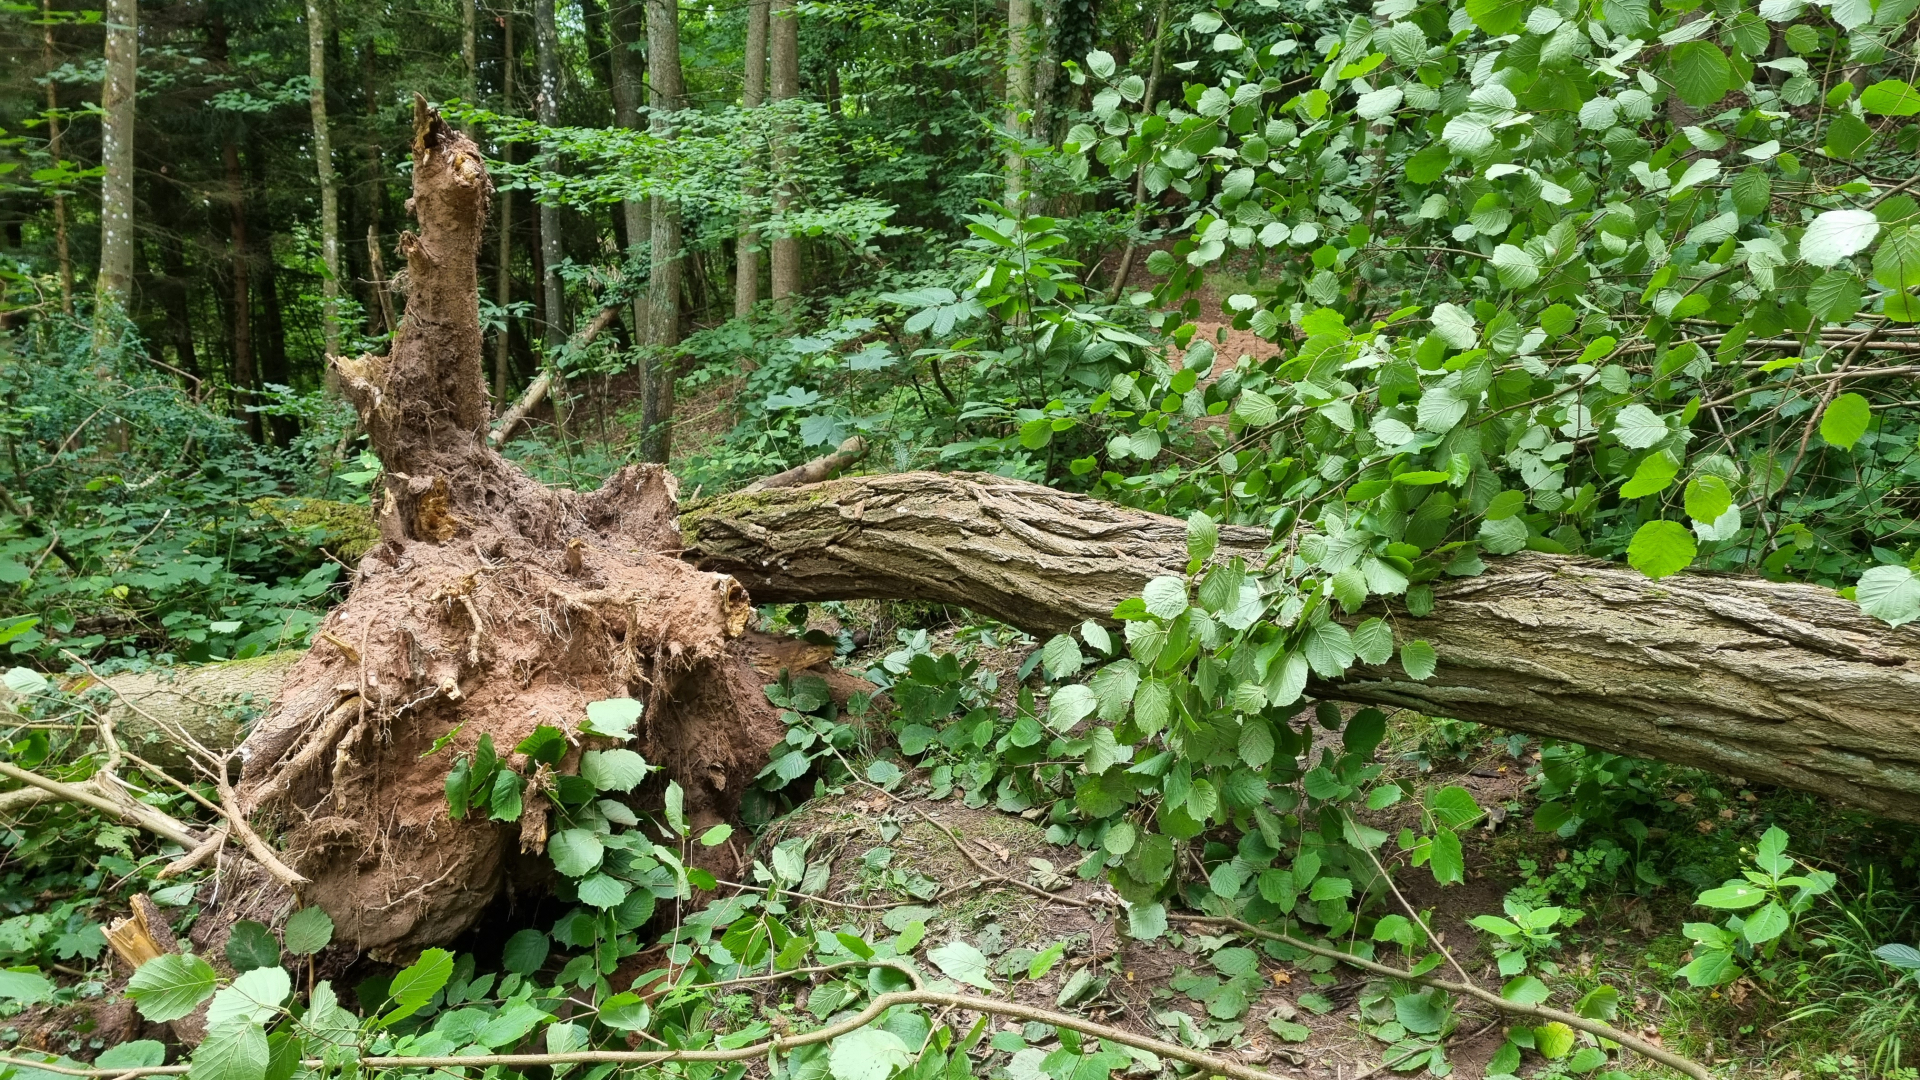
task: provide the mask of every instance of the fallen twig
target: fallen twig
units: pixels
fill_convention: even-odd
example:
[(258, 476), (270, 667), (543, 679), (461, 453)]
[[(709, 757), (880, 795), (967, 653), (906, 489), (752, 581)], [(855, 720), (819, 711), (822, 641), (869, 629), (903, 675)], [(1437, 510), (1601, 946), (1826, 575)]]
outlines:
[(69, 784), (51, 779), (8, 763), (0, 762), (0, 775), (40, 789), (59, 799), (88, 806), (153, 833), (190, 850), (201, 844), (201, 838), (194, 836), (183, 823), (155, 808), (136, 802), (123, 805), (98, 793), (88, 785)]

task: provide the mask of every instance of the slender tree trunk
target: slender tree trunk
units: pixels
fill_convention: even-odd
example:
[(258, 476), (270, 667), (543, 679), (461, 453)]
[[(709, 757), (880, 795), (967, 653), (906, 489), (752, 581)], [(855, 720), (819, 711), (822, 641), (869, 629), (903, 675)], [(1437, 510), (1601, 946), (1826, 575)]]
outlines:
[[(497, 230), (496, 247), (496, 304), (504, 311), (512, 303), (512, 191), (506, 190), (498, 193), (495, 199), (493, 216)], [(510, 115), (514, 108), (516, 57), (514, 30), (515, 21), (513, 9), (510, 3), (502, 17), (503, 38), (501, 111)], [(503, 406), (508, 401), (512, 318), (504, 314), (494, 344), (493, 399), (496, 406)], [(513, 149), (510, 144), (501, 148), (506, 160), (511, 163)]]
[[(322, 283), (322, 329), (325, 354), (328, 358), (342, 353), (338, 309), (339, 284), (341, 277), (338, 194), (332, 159), (326, 95), (326, 33), (320, 0), (306, 0), (309, 72), (311, 81), (309, 100), (313, 131), (313, 147), (321, 198), (321, 246), (326, 275)], [(329, 361), (322, 364), (329, 390), (337, 388), (337, 375)]]
[[(559, 267), (564, 260), (560, 206), (543, 199), (539, 208), (540, 241), (543, 260), (542, 282), (546, 321), (545, 338), (550, 351), (558, 350), (568, 337), (564, 305), (564, 288)], [(535, 0), (535, 38), (538, 72), (536, 113), (541, 125), (558, 127), (559, 71), (555, 0)], [(550, 145), (542, 147), (543, 154), (554, 154), (554, 148)], [(550, 354), (549, 361), (558, 359)]]
[[(1380, 705), (1481, 722), (1798, 788), (1905, 821), (1920, 821), (1920, 741), (1912, 734), (1920, 706), (1920, 625), (1891, 630), (1826, 588), (1720, 575), (1684, 574), (1654, 582), (1628, 568), (1569, 557), (1525, 554), (1492, 559), (1480, 577), (1435, 582), (1435, 605), (1425, 619), (1395, 613), (1390, 620), (1398, 643), (1426, 639), (1440, 655), (1433, 677), (1414, 681), (1396, 664), (1355, 667), (1344, 681), (1310, 683), (1315, 697)], [(690, 508), (680, 515), (685, 557), (704, 569), (733, 574), (757, 604), (857, 598), (908, 599), (962, 605), (1046, 637), (1088, 620), (1109, 621), (1112, 609), (1159, 575), (1186, 576), (1184, 523), (1031, 484), (983, 475), (906, 473), (723, 496)], [(1222, 527), (1218, 559), (1264, 560), (1266, 529)]]
[(117, 322), (127, 314), (132, 294), (134, 185), (133, 142), (135, 135), (138, 40), (138, 0), (106, 0), (105, 77), (103, 89), (101, 226), (102, 232), (96, 308), (96, 344), (105, 344), (109, 334), (117, 335)]
[[(770, 21), (771, 79), (770, 97), (775, 103), (798, 98), (798, 15), (794, 0), (773, 0)], [(799, 287), (799, 239), (788, 232), (783, 221), (780, 230), (771, 243), (771, 296), (783, 311), (792, 310)], [(783, 214), (791, 205), (794, 193), (787, 166), (795, 152), (784, 130), (776, 139), (773, 150), (776, 182), (775, 195), (775, 214)]]
[[(639, 0), (614, 0), (610, 13), (612, 93), (617, 126), (637, 131), (643, 128), (641, 104), (646, 91), (635, 51), (645, 45), (644, 13)], [(622, 200), (620, 211), (628, 246), (627, 257), (635, 260), (642, 244), (651, 245), (650, 226), (647, 203), (643, 197)], [(632, 301), (631, 319), (636, 342), (644, 345), (650, 342), (650, 317), (649, 296), (637, 290)], [(643, 418), (652, 414), (655, 385), (651, 363), (643, 362), (639, 372), (639, 389)]]
[[(765, 102), (767, 89), (768, 41), (770, 0), (750, 0), (747, 13), (743, 107), (748, 110), (759, 109)], [(759, 297), (759, 237), (750, 221), (744, 223), (736, 242), (736, 275), (734, 312), (736, 319), (749, 316)], [(753, 187), (747, 191), (749, 205), (760, 195), (759, 188)]]
[(1024, 145), (1028, 132), (1028, 118), (1032, 105), (1032, 38), (1033, 0), (1008, 0), (1006, 93), (1007, 99), (1006, 130), (1013, 142), (1006, 152), (1005, 200), (1009, 211), (1019, 214), (1018, 206), (1026, 191)]
[[(57, 85), (52, 75), (55, 64), (53, 21), (51, 13), (51, 0), (42, 0), (44, 60), (47, 68), (46, 91), (48, 115), (48, 152), (54, 167), (58, 168), (61, 161), (61, 133)], [(65, 199), (64, 194), (56, 188), (52, 198), (55, 222), (56, 248), (60, 277), (63, 314), (71, 317), (74, 312), (73, 296), (74, 288), (72, 264), (70, 258)]]
[(478, 45), (477, 40), (477, 0), (461, 0), (462, 28), (462, 54), (464, 69), (463, 99), (471, 105), (477, 98)]
[[(1150, 114), (1153, 110), (1155, 89), (1160, 78), (1168, 8), (1167, 0), (1160, 0), (1156, 20), (1149, 75), (1143, 96), (1142, 112)], [(1108, 303), (1118, 303), (1127, 284), (1136, 258), (1137, 244), (1130, 235), (1114, 277)], [(1146, 197), (1143, 164), (1135, 168), (1132, 198), (1132, 214), (1133, 228), (1137, 231), (1143, 217)]]
[(167, 179), (160, 184), (160, 203), (177, 211), (170, 219), (175, 227), (161, 230), (159, 244), (162, 273), (161, 301), (166, 314), (169, 337), (174, 350), (174, 365), (196, 378), (202, 374), (198, 362), (190, 305), (190, 278), (181, 240), (174, 230), (186, 217), (186, 209)]
[[(652, 377), (652, 415), (643, 414), (646, 460), (665, 463), (670, 457), (675, 387), (675, 349), (680, 339), (680, 298), (685, 263), (681, 246), (681, 227), (678, 205), (659, 194), (651, 198), (648, 342)], [(666, 115), (685, 107), (679, 51), (678, 0), (647, 0), (650, 127), (657, 138), (672, 139), (672, 127)]]
[(223, 139), (222, 154), (229, 208), (230, 258), (232, 285), (232, 364), (229, 376), (235, 417), (244, 420), (251, 438), (257, 442), (262, 441), (261, 416), (246, 407), (254, 403), (254, 391), (258, 383), (253, 346), (251, 288), (244, 182), (235, 139), (230, 134)]

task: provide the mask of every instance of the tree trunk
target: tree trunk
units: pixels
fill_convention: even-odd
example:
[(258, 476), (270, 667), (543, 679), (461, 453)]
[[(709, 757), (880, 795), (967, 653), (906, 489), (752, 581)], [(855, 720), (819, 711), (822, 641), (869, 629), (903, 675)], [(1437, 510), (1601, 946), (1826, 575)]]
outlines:
[(229, 377), (234, 416), (244, 421), (254, 442), (262, 441), (261, 416), (246, 408), (253, 403), (258, 380), (255, 364), (251, 304), (250, 260), (245, 209), (245, 187), (234, 139), (230, 133), (223, 141), (222, 155), (229, 206), (230, 262), (232, 285), (232, 347)]
[[(504, 404), (508, 399), (510, 349), (511, 345), (511, 317), (503, 313), (512, 303), (511, 259), (512, 255), (512, 192), (500, 192), (494, 214), (497, 231), (496, 276), (496, 303), (503, 311), (495, 343), (493, 399), (496, 404)], [(514, 77), (516, 65), (513, 10), (510, 4), (503, 16), (502, 99), (500, 107), (503, 113), (511, 114), (514, 104)], [(502, 153), (509, 163), (512, 158), (512, 145), (502, 146)]]
[[(674, 353), (680, 339), (680, 298), (685, 264), (678, 205), (658, 194), (650, 199), (650, 274), (648, 288), (648, 364), (653, 369), (648, 381), (652, 391), (643, 407), (644, 459), (664, 463), (670, 459), (676, 375)], [(685, 107), (679, 48), (678, 0), (647, 0), (647, 16), (650, 128), (657, 139), (672, 140), (672, 127), (665, 115)]]
[[(564, 304), (564, 288), (559, 267), (564, 260), (560, 206), (544, 198), (539, 205), (540, 240), (542, 256), (542, 281), (546, 322), (545, 339), (549, 350), (548, 363), (558, 362), (555, 353), (564, 343), (568, 335)], [(558, 127), (559, 68), (555, 0), (535, 0), (535, 39), (538, 79), (536, 114), (541, 125)], [(542, 154), (552, 155), (554, 147), (542, 146)]]
[[(46, 65), (46, 93), (48, 113), (48, 154), (56, 170), (61, 164), (61, 131), (59, 114), (58, 85), (53, 76), (55, 67), (54, 22), (51, 12), (51, 0), (42, 0), (44, 61)], [(65, 197), (59, 188), (52, 195), (55, 224), (56, 251), (61, 287), (62, 313), (70, 317), (74, 314), (74, 282), (69, 247)]]
[(1006, 152), (1005, 200), (1009, 212), (1019, 214), (1018, 205), (1024, 196), (1026, 187), (1024, 145), (1028, 132), (1027, 121), (1032, 103), (1032, 53), (1031, 30), (1033, 11), (1033, 0), (1008, 0), (1006, 93), (1007, 101), (1006, 130), (1012, 142)]
[[(641, 103), (646, 90), (633, 52), (645, 45), (646, 32), (640, 0), (613, 0), (609, 21), (612, 40), (612, 91), (617, 125), (630, 130), (643, 130)], [(628, 257), (637, 261), (638, 250), (643, 243), (651, 247), (650, 226), (647, 202), (643, 197), (622, 200), (620, 211), (628, 245)], [(649, 340), (650, 308), (647, 294), (637, 290), (632, 300), (632, 325), (636, 342), (646, 344)], [(654, 385), (652, 364), (643, 361), (638, 372), (643, 418), (653, 407)]]
[(95, 319), (97, 344), (118, 336), (118, 321), (128, 314), (133, 280), (134, 140), (135, 134), (138, 37), (138, 0), (106, 0), (105, 73), (102, 101), (102, 133), (101, 244)]
[[(1394, 617), (1395, 638), (1428, 640), (1441, 657), (1432, 679), (1412, 681), (1396, 665), (1357, 668), (1346, 681), (1311, 685), (1314, 695), (1470, 720), (1807, 790), (1899, 820), (1920, 821), (1920, 628), (1889, 629), (1825, 588), (1691, 573), (1654, 582), (1625, 567), (1557, 556), (1519, 555), (1492, 560), (1482, 577), (1435, 582), (1436, 604), (1428, 618)], [(743, 582), (756, 604), (861, 598), (921, 600), (962, 605), (1045, 637), (1089, 619), (1101, 620), (1154, 576), (1185, 573), (1184, 523), (994, 476), (909, 473), (718, 497), (682, 513), (685, 558)], [(1266, 548), (1264, 529), (1222, 528), (1220, 556), (1259, 559)]]
[[(400, 237), (411, 282), (406, 312), (389, 355), (336, 360), (344, 394), (359, 412), (386, 473), (376, 515), (383, 541), (362, 559), (347, 600), (328, 615), (267, 714), (246, 739), (240, 798), (246, 813), (283, 824), (288, 863), (311, 880), (301, 897), (331, 914), (341, 939), (387, 960), (451, 939), (476, 922), (500, 890), (515, 850), (538, 854), (545, 846), (550, 806), (540, 788), (529, 788), (517, 823), (492, 821), (483, 813), (451, 819), (444, 784), (454, 757), (471, 754), (484, 735), (522, 777), (536, 769), (513, 749), (542, 723), (561, 727), (577, 740), (562, 771), (577, 770), (580, 751), (628, 744), (664, 771), (633, 794), (657, 808), (668, 777), (682, 785), (686, 819), (696, 831), (735, 817), (741, 795), (785, 731), (738, 639), (752, 610), (738, 583), (670, 557), (678, 546), (672, 478), (656, 465), (629, 466), (591, 494), (545, 488), (488, 446), (476, 259), (491, 185), (479, 150), (416, 98), (411, 210), (420, 230)], [(629, 740), (577, 731), (588, 702), (624, 696), (644, 702), (642, 728)], [(726, 878), (744, 871), (727, 848), (698, 848), (691, 859)]]
[[(770, 99), (777, 103), (798, 98), (798, 13), (794, 0), (772, 0), (769, 23), (771, 63)], [(782, 221), (771, 245), (770, 296), (783, 311), (791, 311), (800, 286), (799, 241)], [(773, 150), (775, 181), (775, 214), (784, 214), (792, 203), (794, 194), (788, 166), (796, 151), (784, 130), (775, 139)]]
[[(322, 283), (322, 324), (324, 349), (327, 356), (337, 355), (341, 352), (338, 303), (340, 277), (338, 192), (331, 155), (330, 133), (327, 114), (325, 64), (326, 36), (320, 0), (306, 0), (310, 85), (309, 98), (314, 140), (313, 147), (321, 198), (321, 246), (326, 275)], [(330, 365), (326, 368), (329, 387), (334, 385), (335, 376)]]
[[(770, 0), (749, 0), (747, 15), (742, 106), (748, 110), (758, 109), (764, 104), (767, 92), (768, 41)], [(750, 221), (744, 222), (736, 242), (736, 272), (734, 314), (736, 318), (748, 318), (759, 298), (759, 238)], [(757, 199), (761, 192), (756, 186), (747, 190), (749, 204)]]

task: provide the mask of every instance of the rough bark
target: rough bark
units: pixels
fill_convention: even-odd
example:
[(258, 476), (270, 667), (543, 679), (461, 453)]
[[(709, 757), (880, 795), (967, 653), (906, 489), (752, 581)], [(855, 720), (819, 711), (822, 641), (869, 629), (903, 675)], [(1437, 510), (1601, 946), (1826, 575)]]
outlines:
[[(508, 394), (509, 366), (511, 347), (511, 318), (504, 313), (512, 303), (512, 191), (499, 192), (495, 209), (496, 231), (495, 303), (503, 311), (494, 346), (493, 399), (497, 403), (506, 401)], [(501, 19), (503, 34), (501, 111), (510, 114), (514, 106), (516, 55), (514, 35), (514, 13), (510, 4)], [(510, 163), (514, 154), (511, 144), (502, 147), (503, 157)]]
[(338, 296), (340, 279), (338, 193), (331, 155), (331, 144), (327, 110), (325, 64), (326, 40), (324, 20), (319, 0), (306, 0), (310, 85), (309, 103), (314, 136), (313, 149), (321, 198), (321, 243), (323, 263), (327, 272), (322, 282), (322, 325), (324, 350), (329, 357), (340, 353), (340, 335), (338, 315)]
[[(777, 103), (798, 98), (798, 13), (794, 0), (772, 0), (769, 28), (771, 61), (770, 100)], [(799, 290), (799, 239), (788, 232), (783, 223), (770, 244), (770, 297), (784, 310), (791, 310)], [(783, 214), (791, 205), (795, 193), (784, 168), (796, 150), (783, 133), (776, 137), (773, 149), (776, 183), (774, 198), (776, 214)]]
[[(646, 460), (663, 463), (670, 459), (675, 392), (675, 364), (673, 354), (680, 340), (680, 301), (685, 264), (679, 206), (666, 196), (654, 195), (650, 201), (650, 276), (648, 286), (648, 382), (652, 391), (643, 404), (643, 433)], [(646, 0), (649, 90), (649, 127), (656, 138), (670, 142), (674, 133), (668, 115), (685, 107), (680, 55), (678, 0)]]
[[(1357, 668), (1346, 681), (1311, 686), (1315, 695), (1466, 719), (1812, 791), (1892, 818), (1920, 822), (1920, 629), (1890, 629), (1824, 588), (1746, 578), (1689, 574), (1654, 582), (1625, 567), (1567, 557), (1522, 555), (1492, 560), (1482, 577), (1435, 582), (1436, 603), (1428, 618), (1392, 617), (1397, 640), (1429, 640), (1442, 661), (1432, 679), (1413, 682), (1396, 665)], [(959, 604), (1044, 636), (1089, 619), (1103, 620), (1154, 575), (1185, 573), (1184, 523), (998, 477), (908, 473), (725, 496), (689, 509), (680, 517), (688, 560), (739, 579), (758, 603), (858, 598), (911, 599)], [(1260, 558), (1267, 539), (1262, 529), (1222, 528), (1220, 557)]]
[(245, 187), (239, 163), (237, 146), (231, 134), (223, 141), (222, 155), (229, 206), (231, 280), (232, 284), (231, 367), (229, 372), (234, 416), (245, 423), (253, 440), (260, 443), (263, 435), (260, 414), (249, 410), (258, 381), (255, 363), (252, 323), (251, 267), (245, 204)]
[[(588, 701), (634, 696), (646, 709), (632, 747), (663, 770), (635, 795), (656, 800), (668, 777), (681, 783), (688, 820), (700, 829), (733, 817), (750, 779), (784, 731), (739, 638), (751, 609), (738, 583), (678, 561), (673, 479), (656, 465), (630, 466), (590, 494), (544, 487), (497, 453), (486, 440), (489, 403), (481, 362), (477, 258), (491, 185), (479, 150), (416, 98), (411, 210), (420, 230), (400, 237), (412, 287), (390, 355), (336, 360), (345, 397), (356, 407), (386, 471), (375, 512), (383, 541), (362, 559), (347, 600), (328, 614), (276, 700), (243, 745), (242, 806), (253, 820), (283, 825), (287, 864), (310, 880), (302, 897), (327, 909), (345, 940), (385, 958), (451, 939), (475, 923), (499, 891), (514, 858), (543, 850), (550, 807), (535, 786), (517, 823), (450, 817), (443, 784), (452, 762), (485, 735), (523, 776), (536, 771), (511, 749), (542, 723), (561, 727), (582, 751), (616, 742), (577, 731)], [(739, 871), (726, 849), (703, 849), (695, 856), (725, 877)]]
[(1024, 145), (1028, 133), (1027, 122), (1032, 105), (1033, 79), (1031, 29), (1033, 18), (1033, 0), (1009, 0), (1007, 17), (1006, 116), (1006, 133), (1012, 141), (1006, 152), (1005, 203), (1013, 211), (1026, 192)]
[[(635, 52), (645, 46), (644, 18), (639, 0), (614, 0), (608, 17), (613, 45), (610, 60), (615, 121), (618, 126), (636, 131), (645, 128), (641, 107), (646, 91)], [(646, 199), (637, 197), (623, 200), (620, 209), (629, 249), (637, 249), (643, 243), (651, 244), (651, 230)], [(644, 344), (648, 341), (649, 299), (644, 291), (636, 291), (632, 300), (632, 324), (635, 341)], [(653, 394), (651, 365), (641, 364), (639, 393), (644, 413)]]
[(105, 76), (101, 102), (103, 112), (101, 154), (103, 170), (100, 211), (101, 245), (97, 284), (96, 339), (119, 332), (115, 321), (128, 313), (133, 281), (134, 247), (133, 225), (134, 181), (133, 141), (135, 136), (138, 35), (138, 6), (136, 0), (106, 0)]
[[(758, 109), (765, 103), (767, 92), (770, 0), (750, 0), (747, 13), (742, 104), (746, 110)], [(747, 318), (758, 301), (760, 239), (750, 220), (742, 225), (736, 243), (735, 318)], [(761, 195), (757, 187), (748, 190), (749, 202)]]
[[(59, 111), (58, 83), (53, 76), (56, 66), (54, 28), (56, 24), (52, 15), (51, 0), (42, 0), (43, 36), (43, 57), (46, 67), (45, 84), (47, 107), (48, 156), (54, 167), (59, 168), (61, 161), (61, 129)], [(55, 228), (56, 253), (61, 285), (62, 313), (70, 317), (74, 314), (74, 281), (69, 246), (65, 196), (57, 187), (52, 194)]]
[[(558, 351), (568, 336), (560, 265), (564, 260), (560, 206), (549, 200), (541, 200), (538, 211), (542, 262), (542, 280), (546, 325), (545, 338), (550, 353)], [(540, 124), (550, 127), (558, 127), (559, 69), (555, 0), (535, 0), (534, 11), (536, 60), (538, 71), (536, 114)], [(552, 155), (551, 146), (542, 148), (543, 154)]]

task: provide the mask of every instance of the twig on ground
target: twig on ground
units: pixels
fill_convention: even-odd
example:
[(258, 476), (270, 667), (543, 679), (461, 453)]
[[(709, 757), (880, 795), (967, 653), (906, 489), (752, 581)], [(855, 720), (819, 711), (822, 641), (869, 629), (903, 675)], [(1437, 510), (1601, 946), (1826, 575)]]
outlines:
[[(875, 995), (862, 1011), (837, 1023), (802, 1034), (776, 1037), (752, 1045), (728, 1050), (592, 1051), (555, 1054), (503, 1054), (460, 1056), (372, 1056), (359, 1059), (360, 1066), (370, 1069), (422, 1068), (485, 1068), (499, 1066), (516, 1069), (567, 1064), (653, 1065), (668, 1062), (727, 1062), (752, 1060), (800, 1046), (824, 1043), (864, 1027), (892, 1008), (903, 1005), (928, 1005), (1044, 1023), (1191, 1065), (1203, 1073), (1241, 1080), (1282, 1080), (1275, 1074), (1196, 1050), (1100, 1024), (1070, 1014), (977, 995), (915, 990)], [(0, 1067), (36, 1069), (67, 1077), (109, 1078), (187, 1074), (191, 1065), (155, 1066), (138, 1069), (97, 1069), (49, 1064), (0, 1056)], [(320, 1059), (307, 1059), (301, 1064), (314, 1070), (325, 1066)]]
[(57, 781), (7, 763), (0, 762), (0, 775), (16, 780), (48, 792), (51, 797), (88, 806), (143, 829), (190, 850), (198, 846), (202, 839), (193, 835), (183, 823), (155, 808), (138, 803), (123, 805), (98, 793), (90, 784), (75, 785)]

